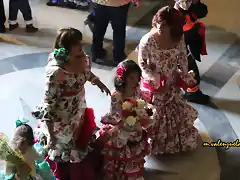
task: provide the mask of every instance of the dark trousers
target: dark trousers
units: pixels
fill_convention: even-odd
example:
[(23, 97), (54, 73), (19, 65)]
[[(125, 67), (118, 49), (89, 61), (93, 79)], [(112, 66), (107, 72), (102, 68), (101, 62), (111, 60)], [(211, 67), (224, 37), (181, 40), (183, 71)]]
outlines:
[(124, 54), (125, 46), (126, 31), (127, 17), (129, 8), (129, 4), (118, 7), (113, 7), (100, 5), (98, 4), (94, 4), (95, 17), (94, 22), (93, 38), (92, 47), (92, 54), (93, 58), (102, 58), (104, 54), (103, 47), (103, 42), (107, 27), (110, 21), (113, 31), (113, 60), (116, 62), (120, 62), (125, 59), (125, 52)]
[(23, 15), (23, 17), (26, 22), (26, 24), (32, 24), (32, 14), (30, 5), (28, 0), (10, 0), (9, 5), (9, 23), (12, 24), (16, 24), (16, 22), (19, 9)]
[(190, 70), (194, 71), (195, 75), (195, 79), (197, 82), (196, 86), (200, 84), (200, 75), (198, 67), (195, 59), (190, 55), (188, 57), (188, 68), (189, 72)]
[(0, 32), (3, 32), (4, 30), (4, 26), (5, 28), (4, 24), (6, 20), (5, 13), (4, 5), (3, 0), (0, 0)]

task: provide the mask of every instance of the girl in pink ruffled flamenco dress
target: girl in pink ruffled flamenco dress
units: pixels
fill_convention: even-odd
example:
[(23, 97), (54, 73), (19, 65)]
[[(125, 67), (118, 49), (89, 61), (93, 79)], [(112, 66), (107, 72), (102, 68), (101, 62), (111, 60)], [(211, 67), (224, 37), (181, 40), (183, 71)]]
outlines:
[(110, 112), (103, 116), (101, 121), (104, 125), (103, 129), (100, 131), (100, 135), (106, 138), (102, 152), (104, 156), (104, 171), (106, 180), (144, 180), (142, 176), (145, 162), (144, 157), (149, 154), (150, 150), (148, 142), (148, 137), (147, 132), (153, 123), (154, 123), (153, 112), (145, 101), (141, 99), (142, 97), (138, 90), (141, 74), (141, 70), (135, 62), (131, 60), (127, 60), (120, 63), (117, 68), (116, 76), (114, 82), (116, 91), (111, 95), (111, 105)]

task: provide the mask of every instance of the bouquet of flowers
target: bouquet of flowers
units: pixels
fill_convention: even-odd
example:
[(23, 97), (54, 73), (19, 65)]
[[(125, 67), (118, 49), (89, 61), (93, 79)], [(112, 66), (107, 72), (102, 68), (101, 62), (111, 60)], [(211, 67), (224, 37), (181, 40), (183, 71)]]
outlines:
[(24, 163), (25, 164), (24, 160), (20, 152), (17, 151), (13, 149), (9, 142), (8, 143), (8, 139), (7, 136), (2, 133), (0, 133), (0, 160), (8, 162), (17, 166), (17, 167), (21, 167)]
[(139, 124), (144, 128), (148, 128), (151, 123), (151, 116), (153, 116), (153, 112), (151, 108), (149, 108), (149, 106), (145, 101), (140, 99), (136, 100), (131, 99), (126, 101), (122, 104), (122, 114), (124, 121), (124, 125), (126, 125), (130, 127), (132, 127), (137, 124)]

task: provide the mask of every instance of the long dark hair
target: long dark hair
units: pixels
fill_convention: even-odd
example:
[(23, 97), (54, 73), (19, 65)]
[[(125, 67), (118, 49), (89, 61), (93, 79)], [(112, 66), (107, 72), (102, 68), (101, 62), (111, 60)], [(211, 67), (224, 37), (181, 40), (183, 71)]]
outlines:
[(136, 62), (132, 60), (126, 60), (122, 62), (117, 66), (117, 68), (116, 75), (114, 79), (114, 83), (115, 89), (116, 91), (123, 92), (126, 85), (126, 80), (129, 74), (135, 72), (139, 73), (139, 83), (140, 81), (142, 72), (140, 68)]
[(154, 16), (152, 20), (152, 26), (156, 28), (157, 28), (157, 25), (163, 23), (161, 22), (165, 22), (167, 26), (171, 27), (170, 28), (170, 34), (173, 41), (180, 41), (183, 35), (183, 27), (185, 20), (184, 16), (175, 9), (174, 8), (169, 6), (165, 6), (158, 10), (158, 11)]

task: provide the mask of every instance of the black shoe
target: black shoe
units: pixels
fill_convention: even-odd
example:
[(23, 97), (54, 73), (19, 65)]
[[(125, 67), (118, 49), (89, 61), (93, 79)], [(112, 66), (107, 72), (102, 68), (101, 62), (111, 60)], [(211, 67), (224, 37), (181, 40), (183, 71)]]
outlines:
[(48, 6), (56, 6), (58, 4), (51, 2), (53, 1), (50, 1), (45, 4)]
[(71, 2), (67, 2), (67, 7), (71, 9), (77, 9), (77, 5), (75, 3)]
[(11, 25), (10, 23), (9, 27), (9, 31), (11, 31), (17, 29), (19, 26), (19, 24), (18, 23)]
[(26, 25), (26, 32), (30, 33), (34, 33), (38, 31), (38, 28), (34, 27), (31, 23), (30, 25)]
[(85, 6), (77, 5), (77, 9), (84, 11), (87, 11), (89, 8), (89, 6)]
[(119, 63), (125, 60), (126, 60), (127, 56), (125, 53), (120, 57), (122, 58), (114, 59), (115, 62), (119, 62)]
[(204, 105), (209, 104), (211, 100), (210, 96), (204, 94), (199, 90), (197, 90), (197, 91), (193, 93), (185, 92), (184, 97), (187, 101), (199, 104), (203, 104)]
[[(96, 57), (93, 53), (92, 56), (92, 60), (93, 62), (97, 61), (97, 59), (104, 59), (107, 55), (107, 51), (104, 49), (102, 49), (100, 54), (97, 56)], [(103, 61), (105, 60), (101, 60)]]
[(101, 59), (102, 58), (95, 58), (97, 59), (92, 59), (93, 62), (100, 65), (104, 66), (113, 67), (118, 67), (116, 66), (120, 63), (114, 61)]
[(5, 26), (1, 27), (0, 28), (0, 33), (5, 33), (6, 31), (6, 30)]

